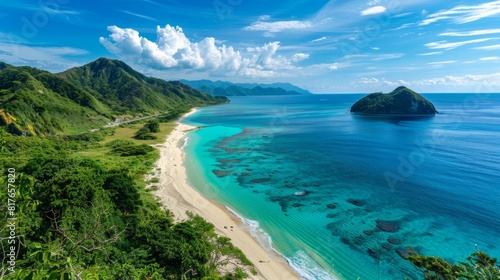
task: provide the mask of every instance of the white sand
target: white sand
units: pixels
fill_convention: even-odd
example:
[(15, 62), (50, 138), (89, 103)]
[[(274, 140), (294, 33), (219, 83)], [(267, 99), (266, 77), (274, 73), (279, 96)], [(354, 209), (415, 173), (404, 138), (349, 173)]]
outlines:
[[(268, 253), (259, 245), (258, 241), (251, 236), (250, 233), (241, 229), (244, 225), (237, 217), (226, 209), (221, 205), (202, 196), (192, 187), (187, 182), (186, 169), (184, 165), (185, 159), (185, 154), (183, 148), (179, 147), (179, 142), (185, 140), (187, 132), (197, 128), (179, 123), (170, 134), (164, 144), (156, 146), (160, 149), (160, 160), (156, 163), (160, 184), (159, 189), (153, 193), (158, 197), (165, 207), (174, 213), (176, 220), (182, 220), (187, 218), (185, 212), (190, 211), (201, 216), (208, 221), (215, 225), (216, 232), (220, 235), (229, 237), (234, 245), (242, 250), (249, 260), (253, 262), (258, 273), (257, 277), (252, 275), (250, 279), (285, 280), (300, 279), (287, 263), (285, 259), (276, 254)], [(195, 108), (185, 116), (195, 113)]]

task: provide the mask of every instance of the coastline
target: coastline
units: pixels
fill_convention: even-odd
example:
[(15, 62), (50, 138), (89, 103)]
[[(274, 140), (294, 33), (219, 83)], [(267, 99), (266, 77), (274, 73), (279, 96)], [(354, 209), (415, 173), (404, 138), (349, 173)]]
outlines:
[(234, 245), (242, 250), (249, 260), (253, 262), (258, 273), (256, 276), (250, 274), (250, 279), (283, 280), (301, 279), (296, 272), (289, 266), (285, 258), (272, 253), (268, 253), (250, 233), (242, 229), (246, 226), (239, 218), (223, 206), (203, 196), (196, 190), (188, 184), (185, 163), (184, 142), (189, 131), (197, 129), (196, 127), (180, 123), (183, 118), (195, 113), (198, 109), (193, 109), (188, 113), (182, 116), (173, 131), (169, 134), (165, 143), (156, 146), (160, 151), (160, 158), (155, 165), (159, 170), (160, 187), (153, 194), (158, 197), (161, 203), (174, 214), (175, 220), (180, 221), (187, 218), (186, 211), (190, 211), (199, 215), (215, 226), (215, 230), (219, 235), (229, 237)]

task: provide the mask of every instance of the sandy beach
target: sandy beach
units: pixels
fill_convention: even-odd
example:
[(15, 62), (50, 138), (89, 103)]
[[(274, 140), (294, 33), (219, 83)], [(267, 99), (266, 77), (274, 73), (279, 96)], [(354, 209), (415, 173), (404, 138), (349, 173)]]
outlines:
[[(269, 253), (260, 246), (257, 240), (252, 237), (249, 232), (242, 229), (244, 225), (237, 217), (221, 205), (202, 196), (192, 187), (188, 184), (185, 165), (185, 154), (182, 146), (185, 140), (188, 131), (198, 128), (187, 125), (178, 123), (176, 127), (170, 134), (165, 143), (157, 146), (160, 150), (160, 158), (156, 165), (156, 172), (155, 176), (160, 179), (160, 184), (158, 190), (153, 193), (159, 198), (163, 205), (174, 213), (176, 220), (182, 220), (187, 218), (185, 212), (190, 211), (201, 216), (214, 225), (218, 234), (229, 237), (234, 245), (241, 249), (249, 259), (253, 262), (258, 273), (257, 277), (251, 275), (251, 279), (282, 280), (287, 280), (300, 279), (287, 263), (285, 259), (273, 252)], [(193, 110), (184, 116), (185, 117), (196, 112), (196, 109)]]

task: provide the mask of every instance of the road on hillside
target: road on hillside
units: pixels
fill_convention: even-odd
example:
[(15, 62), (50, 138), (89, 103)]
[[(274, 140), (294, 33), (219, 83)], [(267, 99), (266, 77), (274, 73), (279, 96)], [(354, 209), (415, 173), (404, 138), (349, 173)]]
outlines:
[[(133, 122), (137, 121), (151, 118), (156, 117), (160, 115), (160, 113), (156, 114), (143, 117), (136, 118), (129, 120), (123, 121), (119, 119), (116, 119), (115, 122), (104, 125), (103, 128), (107, 128), (119, 126), (119, 125)], [(91, 131), (89, 132), (93, 132), (101, 130), (98, 128), (96, 129), (89, 130)], [(168, 111), (165, 112), (168, 113)]]

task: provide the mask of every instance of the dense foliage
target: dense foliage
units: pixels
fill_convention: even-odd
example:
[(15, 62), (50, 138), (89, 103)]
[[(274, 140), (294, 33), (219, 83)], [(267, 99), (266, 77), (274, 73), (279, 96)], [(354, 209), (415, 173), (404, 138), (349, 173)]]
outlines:
[[(232, 245), (228, 239), (215, 234), (214, 226), (196, 215), (190, 214), (188, 220), (175, 223), (170, 211), (161, 209), (159, 204), (144, 187), (144, 176), (152, 167), (158, 156), (158, 151), (149, 146), (122, 139), (114, 140), (104, 144), (100, 142), (109, 132), (103, 131), (74, 136), (26, 137), (14, 136), (0, 129), (0, 186), (6, 189), (9, 171), (15, 169), (15, 213), (17, 220), (15, 235), (16, 245), (16, 273), (7, 275), (5, 279), (210, 279), (243, 279), (253, 270), (253, 266), (240, 250)], [(9, 232), (7, 219), (0, 219), (0, 236), (4, 254), (9, 250), (8, 238)], [(0, 209), (7, 210), (7, 192), (1, 191), (0, 196)], [(0, 271), (0, 278), (8, 274), (4, 265)]]
[(414, 115), (433, 115), (437, 112), (433, 104), (419, 94), (408, 88), (402, 86), (387, 94), (379, 93), (373, 93), (366, 96), (359, 100), (354, 104), (352, 106), (350, 110), (352, 113), (373, 114), (383, 114)]
[(163, 112), (183, 106), (192, 107), (227, 102), (227, 98), (208, 95), (179, 82), (169, 82), (159, 79), (144, 76), (123, 62), (104, 58), (101, 58), (93, 62), (83, 66), (70, 69), (57, 75), (79, 86), (89, 92), (115, 112), (120, 113), (136, 113), (151, 114), (159, 111)]
[(500, 279), (500, 270), (496, 263), (496, 259), (489, 256), (484, 252), (478, 250), (467, 258), (467, 262), (459, 262), (459, 264), (451, 264), (442, 258), (423, 256), (413, 252), (407, 257), (410, 262), (422, 271), (426, 280), (453, 280), (457, 279), (464, 280), (496, 280)]
[(19, 135), (51, 135), (64, 133), (68, 134), (81, 133), (93, 129), (97, 129), (119, 117), (126, 116), (127, 118), (161, 113), (168, 114), (196, 106), (203, 106), (227, 102), (226, 97), (215, 97), (201, 92), (179, 82), (169, 82), (159, 79), (147, 77), (135, 71), (123, 62), (102, 58), (96, 61), (81, 67), (73, 68), (59, 74), (54, 74), (31, 67), (15, 67), (4, 63), (0, 64), (0, 126), (12, 134)]
[(160, 132), (160, 125), (159, 123), (156, 119), (155, 121), (151, 121), (147, 122), (141, 129), (140, 128), (134, 136), (134, 138), (142, 140), (147, 140), (156, 139), (157, 137), (151, 133), (156, 133)]
[(110, 121), (111, 115), (94, 97), (65, 80), (47, 72), (28, 67), (21, 67), (5, 66), (0, 72), (0, 125), (7, 129), (10, 133), (18, 135), (27, 135), (54, 134), (64, 131), (69, 133), (88, 130), (101, 126)]

